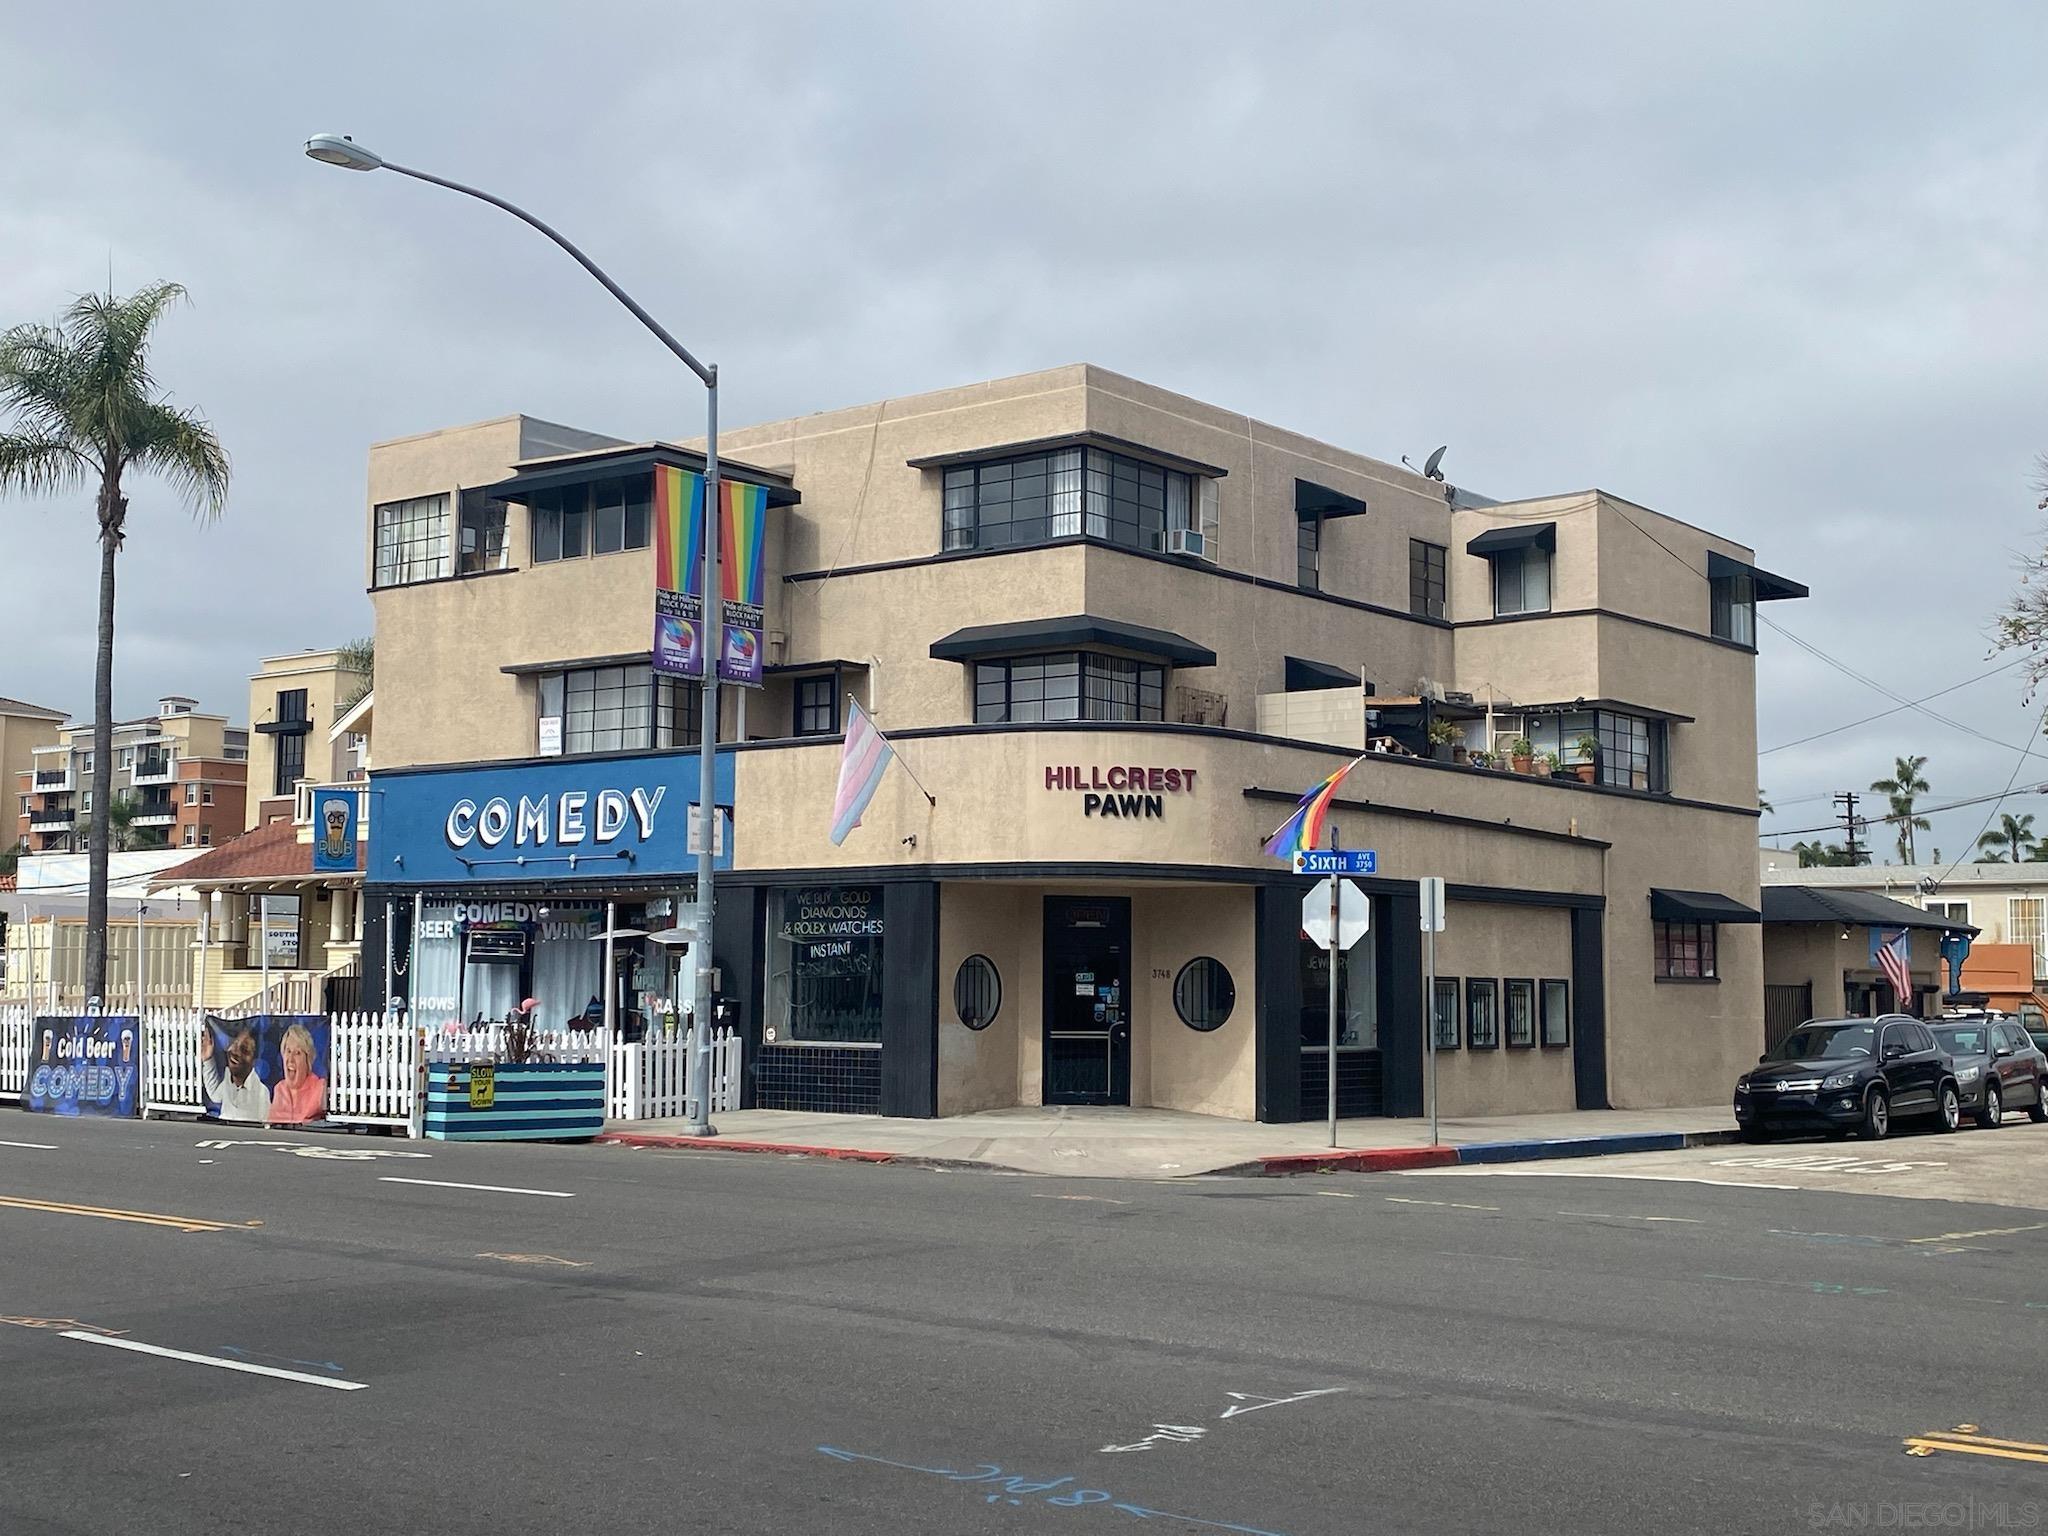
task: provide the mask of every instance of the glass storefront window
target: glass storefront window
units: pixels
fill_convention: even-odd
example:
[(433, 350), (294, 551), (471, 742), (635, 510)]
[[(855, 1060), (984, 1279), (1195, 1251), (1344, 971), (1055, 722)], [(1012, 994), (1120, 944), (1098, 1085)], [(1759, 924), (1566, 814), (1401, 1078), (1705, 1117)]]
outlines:
[[(1376, 947), (1370, 934), (1341, 955), (1338, 979), (1338, 1050), (1369, 1050), (1378, 1048), (1376, 967)], [(1303, 1051), (1327, 1050), (1329, 953), (1303, 935), (1300, 939), (1301, 977), (1300, 1030)]]
[(769, 1044), (796, 1043), (879, 1045), (881, 1036), (885, 923), (883, 890), (872, 885), (784, 887), (770, 893), (768, 920), (768, 990), (765, 1029), (774, 1032)]

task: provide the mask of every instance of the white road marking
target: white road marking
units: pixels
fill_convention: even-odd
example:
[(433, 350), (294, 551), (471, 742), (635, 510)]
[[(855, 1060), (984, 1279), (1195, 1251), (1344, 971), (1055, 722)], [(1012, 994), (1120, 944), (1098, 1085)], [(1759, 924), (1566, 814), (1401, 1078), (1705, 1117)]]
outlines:
[(1497, 1212), (1500, 1208), (1491, 1206), (1452, 1202), (1415, 1199), (1389, 1196), (1383, 1198), (1391, 1203), (1468, 1210)]
[(1614, 1172), (1598, 1172), (1587, 1170), (1544, 1169), (1474, 1168), (1403, 1170), (1403, 1177), (1498, 1177), (1601, 1178), (1622, 1180), (1683, 1183), (1742, 1189), (1797, 1190), (1800, 1186), (1785, 1184), (1704, 1178), (1669, 1174)]
[(313, 1375), (166, 1348), (124, 1338), (116, 1338), (79, 1331), (66, 1331), (59, 1337), (175, 1360), (211, 1366), (232, 1371), (293, 1381), (331, 1389), (350, 1391), (364, 1389), (367, 1384)]
[(0, 1141), (0, 1146), (37, 1150), (57, 1150), (60, 1148), (54, 1144), (45, 1144), (14, 1141)]
[(2038, 1223), (2017, 1227), (1956, 1232), (1927, 1237), (1908, 1239), (1909, 1244), (1918, 1245), (1952, 1243), (1971, 1238), (2016, 1235), (2035, 1231), (2048, 1230), (2048, 1223)]
[(393, 1176), (382, 1176), (379, 1181), (411, 1185), (419, 1185), (467, 1190), (560, 1198), (574, 1198), (574, 1192), (569, 1192), (513, 1187), (498, 1186)]
[(1580, 1217), (1613, 1220), (1631, 1220), (1658, 1223), (1703, 1224), (1700, 1219), (1650, 1215), (1639, 1215), (1627, 1213), (1602, 1213), (1562, 1210), (1555, 1213), (1563, 1216)]

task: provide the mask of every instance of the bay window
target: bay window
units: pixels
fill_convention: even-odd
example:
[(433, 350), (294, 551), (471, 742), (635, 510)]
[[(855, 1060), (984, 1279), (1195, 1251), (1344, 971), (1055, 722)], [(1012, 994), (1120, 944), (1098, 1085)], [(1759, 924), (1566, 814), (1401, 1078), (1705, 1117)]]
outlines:
[(975, 723), (1024, 723), (1067, 720), (1162, 721), (1165, 667), (1126, 658), (1087, 653), (1063, 652), (976, 662), (975, 667)]
[(1163, 552), (1166, 532), (1181, 529), (1202, 530), (1213, 517), (1214, 499), (1207, 481), (1198, 494), (1194, 476), (1101, 449), (1076, 447), (946, 468), (943, 479), (942, 546), (948, 551), (1028, 546), (1083, 536), (1138, 550)]

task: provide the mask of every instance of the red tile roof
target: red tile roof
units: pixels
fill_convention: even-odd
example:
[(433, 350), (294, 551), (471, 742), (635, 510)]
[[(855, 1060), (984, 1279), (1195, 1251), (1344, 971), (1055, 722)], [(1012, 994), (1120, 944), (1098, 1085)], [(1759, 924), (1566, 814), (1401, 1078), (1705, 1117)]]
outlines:
[[(202, 853), (175, 868), (173, 883), (181, 885), (248, 879), (276, 879), (296, 876), (313, 877), (313, 845), (298, 840), (298, 828), (287, 818), (263, 825), (226, 844)], [(364, 868), (365, 850), (359, 841), (356, 852), (356, 869)]]

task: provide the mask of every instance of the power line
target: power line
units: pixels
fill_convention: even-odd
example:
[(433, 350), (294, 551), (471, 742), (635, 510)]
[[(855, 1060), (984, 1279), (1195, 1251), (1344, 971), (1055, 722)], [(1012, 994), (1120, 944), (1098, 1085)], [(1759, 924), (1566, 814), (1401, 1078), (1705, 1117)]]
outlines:
[[(1998, 811), (1998, 807), (2012, 792), (2012, 787), (2031, 752), (2032, 741), (2039, 740), (2044, 725), (2048, 725), (2048, 704), (2044, 704), (2043, 709), (2037, 717), (2028, 748), (2022, 750), (2009, 779), (2006, 790), (1993, 805), (1978, 833), (1965, 848), (1963, 853), (1945, 869), (1937, 881), (1937, 887), (1948, 878), (1973, 849), (1979, 846), (1984, 835)], [(2014, 860), (2018, 860), (2018, 848), (2012, 848), (2011, 853)]]
[(1926, 708), (1918, 701), (1905, 699), (1895, 691), (1859, 672), (1791, 632), (1767, 616), (1758, 614), (1759, 622), (1766, 624), (1796, 646), (1847, 676), (1895, 701), (1903, 708), (1909, 708), (1939, 723), (2004, 749), (2025, 754), (2029, 749), (1994, 738), (1972, 727)]
[[(2016, 772), (2005, 790), (1965, 798), (1942, 805), (1916, 806), (1910, 814), (1914, 817), (1929, 816), (2010, 798), (2015, 792), (2011, 786), (2018, 776)], [(1801, 829), (1772, 829), (1770, 836), (1776, 838), (1839, 831), (1842, 823), (1838, 818), (1830, 823)], [(1894, 813), (1876, 818), (1858, 818), (1862, 825), (1886, 825), (1906, 819), (1905, 813)], [(2048, 793), (2048, 784), (2039, 784), (2017, 792), (2023, 794)]]
[(1848, 731), (1887, 717), (2011, 670), (2034, 659), (2023, 655), (1972, 677), (1911, 701), (1846, 724), (1818, 732), (1760, 750), (1759, 757), (1774, 753)]

